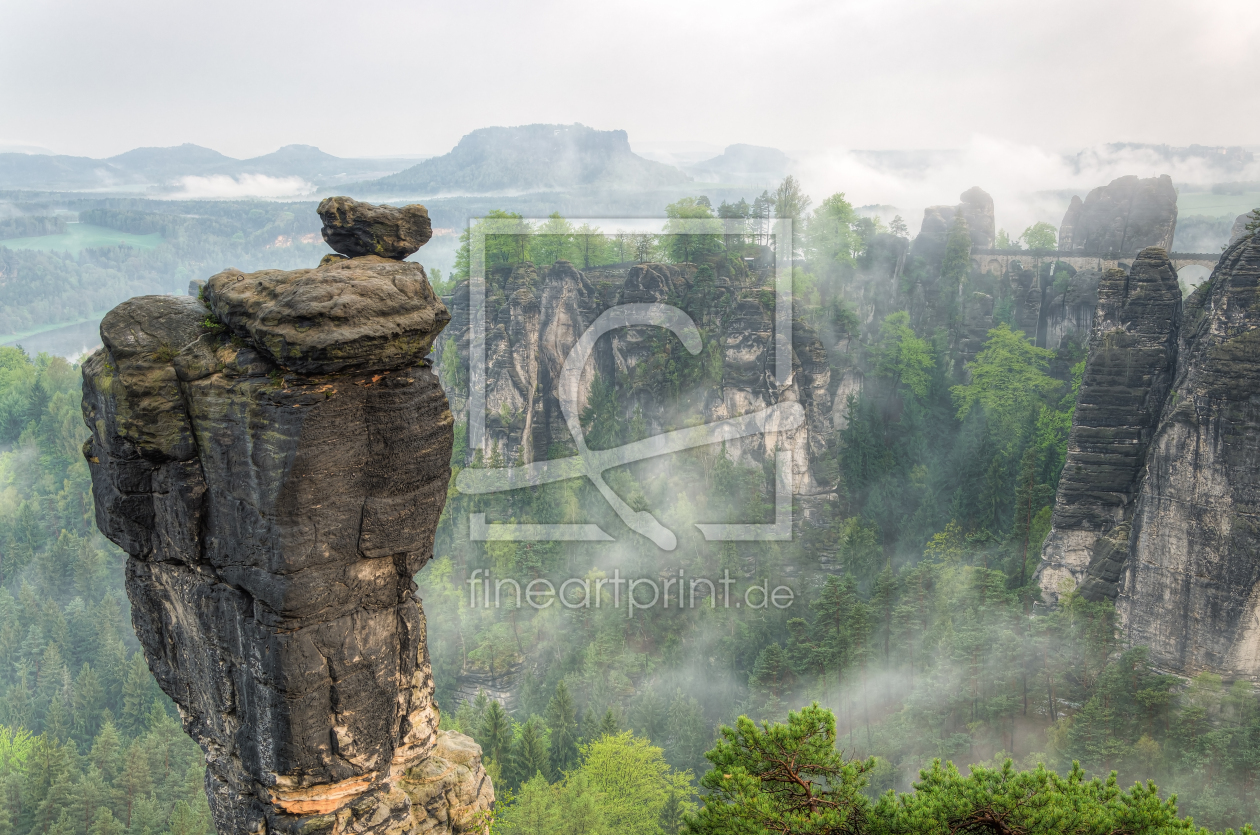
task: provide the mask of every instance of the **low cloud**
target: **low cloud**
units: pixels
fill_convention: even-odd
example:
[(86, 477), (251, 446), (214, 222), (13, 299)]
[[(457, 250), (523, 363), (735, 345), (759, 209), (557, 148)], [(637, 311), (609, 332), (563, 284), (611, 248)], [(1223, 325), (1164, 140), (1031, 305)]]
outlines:
[(1101, 145), (1076, 153), (1064, 153), (978, 134), (962, 149), (943, 151), (872, 152), (839, 150), (800, 154), (797, 160), (801, 178), (815, 201), (841, 190), (854, 205), (883, 204), (896, 206), (907, 222), (912, 234), (917, 232), (925, 206), (956, 203), (961, 192), (976, 185), (993, 195), (997, 226), (1016, 234), (1036, 221), (1048, 221), (1057, 227), (1073, 193), (1083, 197), (1092, 189), (1124, 175), (1147, 177), (1169, 174), (1176, 183), (1206, 185), (1218, 182), (1260, 180), (1260, 162), (1243, 163), (1206, 156), (1191, 156), (1156, 147)]
[(251, 197), (276, 199), (307, 196), (314, 193), (316, 186), (298, 177), (275, 177), (258, 174), (243, 174), (235, 177), (227, 175), (195, 176), (185, 176), (178, 179), (175, 187), (168, 196), (172, 198), (193, 199), (221, 199)]

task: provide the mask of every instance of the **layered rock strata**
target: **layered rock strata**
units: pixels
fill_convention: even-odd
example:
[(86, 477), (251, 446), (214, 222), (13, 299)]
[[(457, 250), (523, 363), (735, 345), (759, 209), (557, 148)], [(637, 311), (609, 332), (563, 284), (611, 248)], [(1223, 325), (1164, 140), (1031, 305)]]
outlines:
[(1182, 301), (1175, 271), (1163, 249), (1149, 247), (1138, 256), (1130, 274), (1115, 268), (1102, 275), (1097, 288), (1098, 302), (1092, 325), (1090, 348), (1079, 393), (1053, 514), (1052, 529), (1044, 545), (1040, 579), (1044, 597), (1053, 600), (1064, 590), (1080, 586), (1083, 594), (1091, 599), (1114, 598), (1127, 554), (1133, 514), (1146, 457), (1175, 368)]
[(93, 435), (83, 448), (92, 472), (98, 527), (129, 554), (126, 581), (136, 632), (159, 684), (180, 708), (185, 727), (207, 754), (206, 788), (218, 833), (455, 833), (476, 829), (494, 796), (474, 742), (439, 730), (425, 636), (425, 621), (412, 577), (428, 561), (450, 474), (453, 417), (425, 354), (449, 317), (419, 265), (369, 255), (331, 261), (313, 270), (218, 273), (195, 297), (142, 296), (119, 305), (101, 321), (102, 347), (84, 363), (84, 418)]
[(1222, 257), (1209, 280), (1187, 299), (1172, 392), (1164, 400), (1160, 422), (1147, 457), (1145, 482), (1135, 511), (1118, 610), (1130, 641), (1150, 647), (1153, 663), (1187, 675), (1209, 670), (1228, 677), (1260, 681), (1260, 343), (1260, 235), (1237, 240)]
[[(1116, 295), (1123, 277), (1112, 271), (1099, 284), (1099, 307), (1068, 453), (1041, 569), (1042, 592), (1051, 598), (1078, 582), (1083, 595), (1093, 598), (1113, 597), (1129, 642), (1149, 647), (1153, 663), (1184, 676), (1205, 671), (1260, 682), (1260, 484), (1260, 240), (1250, 235), (1229, 246), (1211, 277), (1186, 300), (1183, 318), (1178, 322), (1172, 282), (1162, 266), (1153, 274), (1155, 250), (1146, 250), (1135, 264), (1123, 296)], [(1113, 313), (1118, 298), (1126, 299), (1119, 318)]]

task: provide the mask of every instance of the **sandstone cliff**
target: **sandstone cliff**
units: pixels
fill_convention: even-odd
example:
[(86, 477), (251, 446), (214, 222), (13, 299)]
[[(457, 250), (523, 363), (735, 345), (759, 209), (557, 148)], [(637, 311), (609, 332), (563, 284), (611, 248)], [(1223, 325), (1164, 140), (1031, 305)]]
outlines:
[(1161, 421), (1148, 453), (1146, 478), (1135, 514), (1118, 609), (1130, 641), (1150, 647), (1153, 662), (1187, 675), (1205, 670), (1260, 681), (1260, 471), (1260, 235), (1242, 238), (1225, 252), (1210, 279), (1187, 300), (1172, 393), (1164, 401)]
[(1176, 274), (1163, 249), (1151, 248), (1140, 253), (1129, 275), (1118, 269), (1107, 270), (1097, 286), (1098, 304), (1093, 320), (1090, 346), (1054, 510), (1052, 530), (1044, 545), (1041, 584), (1045, 596), (1054, 600), (1063, 588), (1080, 585), (1087, 598), (1114, 597), (1128, 546), (1128, 536), (1146, 453), (1171, 381), (1176, 357), (1176, 340), (1181, 312), (1181, 299)]
[[(460, 832), (472, 828), (494, 797), (474, 742), (439, 730), (425, 636), (425, 621), (412, 578), (429, 558), (448, 480), (453, 423), (445, 396), (425, 357), (449, 317), (418, 264), (366, 255), (329, 260), (314, 270), (219, 273), (207, 282), (202, 298), (153, 296), (130, 299), (106, 315), (100, 328), (104, 347), (84, 362), (84, 418), (93, 435), (83, 448), (92, 472), (98, 527), (128, 553), (127, 584), (136, 632), (159, 684), (180, 708), (185, 728), (207, 753), (206, 785), (217, 830), (227, 833), (379, 833)], [(364, 246), (400, 257), (422, 244), (428, 220), (422, 207), (388, 213), (348, 201), (322, 208), (328, 239), (353, 252)]]
[[(793, 374), (787, 387), (774, 381), (773, 299), (765, 274), (726, 268), (701, 274), (695, 265), (646, 263), (579, 270), (563, 259), (546, 268), (528, 264), (492, 269), (486, 280), (486, 457), (497, 447), (505, 460), (542, 461), (553, 446), (572, 450), (573, 441), (560, 409), (557, 384), (562, 365), (579, 336), (607, 309), (617, 304), (662, 302), (682, 307), (702, 331), (705, 373), (674, 390), (661, 386), (662, 369), (643, 370), (663, 352), (682, 351), (675, 338), (658, 327), (617, 328), (597, 343), (588, 371), (583, 377), (578, 407), (584, 407), (596, 373), (617, 387), (628, 407), (627, 419), (639, 408), (651, 435), (696, 416), (710, 422), (753, 412), (782, 401), (800, 401), (806, 416), (805, 425), (772, 441), (785, 444), (793, 459), (793, 488), (799, 496), (825, 494), (832, 486), (815, 478), (815, 467), (845, 410), (843, 399), (837, 401), (827, 352), (815, 332), (798, 319), (793, 326)], [(442, 349), (459, 353), (458, 366), (466, 368), (469, 336), (468, 283), (462, 283), (451, 296), (452, 323)], [(765, 435), (727, 442), (727, 453), (736, 461), (759, 464), (767, 454)], [(457, 413), (467, 404), (455, 401)]]
[(1086, 371), (1054, 513), (1054, 527), (1045, 544), (1041, 574), (1042, 593), (1050, 599), (1076, 583), (1088, 598), (1114, 597), (1126, 635), (1133, 644), (1149, 646), (1154, 663), (1187, 676), (1205, 670), (1260, 682), (1260, 463), (1260, 238), (1240, 238), (1224, 253), (1211, 278), (1186, 301), (1182, 317), (1175, 280), (1158, 249), (1143, 251), (1128, 277), (1114, 270), (1103, 277)]
[(1153, 246), (1171, 250), (1177, 217), (1177, 193), (1169, 175), (1155, 178), (1140, 179), (1135, 176), (1120, 177), (1106, 186), (1092, 189), (1084, 201), (1074, 196), (1061, 224), (1058, 245), (1059, 251), (1100, 256), (1113, 255), (1132, 256), (1144, 248)]
[(995, 242), (995, 218), (993, 201), (990, 195), (978, 187), (974, 187), (960, 194), (960, 203), (953, 206), (943, 205), (926, 207), (919, 235), (915, 239), (912, 249), (912, 254), (923, 257), (929, 261), (939, 261), (944, 252), (947, 238), (956, 217), (961, 215), (966, 222), (973, 248), (980, 249), (991, 249)]

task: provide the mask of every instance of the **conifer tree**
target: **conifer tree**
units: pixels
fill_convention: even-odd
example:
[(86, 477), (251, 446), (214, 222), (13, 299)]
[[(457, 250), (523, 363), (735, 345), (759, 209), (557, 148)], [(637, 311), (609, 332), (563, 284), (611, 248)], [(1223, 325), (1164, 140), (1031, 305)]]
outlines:
[(491, 700), (483, 720), (479, 737), (486, 757), (503, 767), (506, 763), (506, 754), (510, 751), (511, 737), (510, 719), (500, 703), (496, 700)]
[(535, 719), (532, 717), (521, 726), (519, 734), (512, 747), (511, 753), (509, 782), (517, 787), (537, 775), (545, 776), (550, 769), (546, 740)]
[(606, 736), (614, 736), (620, 733), (619, 726), (615, 715), (611, 707), (608, 707), (602, 717), (596, 728), (592, 738), (596, 740)]
[(122, 712), (119, 725), (127, 734), (139, 734), (143, 729), (150, 710), (151, 688), (152, 677), (141, 653), (134, 653), (128, 665), (122, 688)]
[(554, 780), (559, 779), (564, 772), (576, 765), (578, 754), (577, 742), (578, 728), (574, 705), (565, 682), (562, 678), (557, 684), (555, 692), (547, 707), (547, 724), (550, 731), (550, 777)]

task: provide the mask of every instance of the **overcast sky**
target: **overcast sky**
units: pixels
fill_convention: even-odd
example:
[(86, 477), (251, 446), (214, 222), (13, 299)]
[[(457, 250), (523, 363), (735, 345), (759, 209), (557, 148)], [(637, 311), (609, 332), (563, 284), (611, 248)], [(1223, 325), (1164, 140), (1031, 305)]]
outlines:
[(1260, 18), (1255, 0), (993, 0), (938, 2), (654, 2), (482, 2), (213, 0), (199, 4), (148, 0), (0, 0), (0, 144), (40, 146), (65, 154), (108, 156), (138, 146), (196, 143), (242, 158), (292, 143), (312, 144), (341, 156), (445, 153), (465, 133), (481, 126), (552, 122), (626, 129), (633, 145), (664, 142), (755, 143), (788, 149), (965, 147), (979, 136), (1064, 151), (1106, 141), (1260, 145)]

